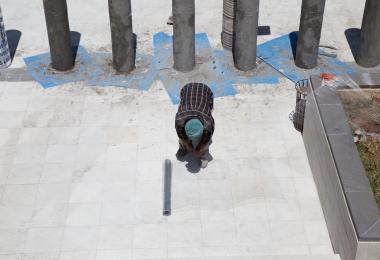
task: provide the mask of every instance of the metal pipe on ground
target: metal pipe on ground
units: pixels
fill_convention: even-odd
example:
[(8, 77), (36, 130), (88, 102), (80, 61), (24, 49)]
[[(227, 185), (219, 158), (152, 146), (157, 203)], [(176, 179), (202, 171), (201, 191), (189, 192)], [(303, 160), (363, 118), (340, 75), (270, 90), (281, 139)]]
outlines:
[(164, 197), (163, 210), (163, 214), (164, 216), (168, 216), (171, 215), (171, 192), (172, 172), (172, 166), (171, 161), (167, 159), (164, 164)]
[(325, 5), (325, 0), (302, 0), (302, 6), (301, 15), (296, 54), (295, 64), (299, 67), (305, 69), (310, 69), (315, 68), (318, 64), (318, 54), (319, 46), (321, 35), (323, 20)]
[(235, 67), (240, 70), (245, 71), (253, 70), (256, 66), (257, 35), (258, 28), (259, 10), (259, 0), (237, 0), (236, 9), (235, 31), (233, 49)]
[(380, 0), (367, 0), (366, 2), (361, 31), (359, 51), (357, 61), (358, 64), (364, 67), (374, 67), (380, 64)]
[(74, 67), (74, 61), (71, 43), (69, 23), (68, 17), (66, 0), (43, 0), (43, 3), (47, 27), (48, 36), (50, 49), (51, 63), (52, 68), (59, 71), (66, 71)]
[(191, 71), (195, 66), (195, 0), (172, 0), (173, 18), (174, 22), (173, 29), (173, 47), (174, 69), (182, 72)]
[(112, 43), (113, 63), (114, 68), (119, 72), (127, 73), (132, 71), (135, 67), (136, 51), (136, 39), (133, 33), (132, 19), (131, 0), (108, 0), (111, 32)]

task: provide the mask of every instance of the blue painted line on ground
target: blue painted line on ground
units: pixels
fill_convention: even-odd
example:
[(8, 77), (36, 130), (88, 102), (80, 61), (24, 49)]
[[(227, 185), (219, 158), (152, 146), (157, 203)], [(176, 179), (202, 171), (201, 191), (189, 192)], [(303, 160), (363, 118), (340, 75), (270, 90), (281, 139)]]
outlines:
[[(190, 82), (201, 82), (210, 86), (214, 93), (215, 97), (231, 96), (237, 94), (234, 84), (274, 84), (278, 83), (280, 75), (275, 69), (263, 62), (258, 64), (257, 68), (250, 72), (242, 72), (235, 69), (231, 52), (212, 48), (206, 33), (200, 33), (195, 35), (196, 47), (196, 67), (193, 71), (186, 73), (182, 73), (173, 69), (173, 51), (172, 47), (173, 37), (165, 33), (161, 32), (154, 35), (153, 39), (154, 47), (154, 56), (138, 54), (136, 60), (136, 69), (129, 74), (122, 74), (115, 71), (112, 66), (112, 53), (98, 53), (90, 54), (80, 45), (78, 49), (76, 64), (72, 71), (61, 73), (49, 69), (50, 61), (50, 55), (47, 53), (30, 57), (24, 59), (28, 70), (33, 77), (45, 88), (47, 88), (77, 81), (86, 81), (87, 84), (93, 86), (114, 86), (144, 90), (148, 90), (154, 81), (158, 76), (162, 81), (171, 100), (174, 104), (178, 104), (180, 89), (186, 84)], [(269, 50), (272, 51), (269, 46), (261, 46), (262, 54)], [(277, 50), (282, 50), (286, 45), (282, 39), (283, 46)]]
[(232, 53), (227, 51), (221, 50), (213, 50), (213, 57), (216, 62), (216, 64), (220, 64), (220, 73), (222, 73), (226, 81), (230, 81), (234, 84), (277, 84), (279, 81), (280, 74), (270, 66), (264, 63), (259, 62), (254, 70), (248, 72), (244, 72), (237, 70), (234, 66), (233, 60)]
[(173, 68), (173, 56), (172, 45), (173, 37), (165, 33), (161, 32), (154, 35), (154, 51), (155, 55), (154, 60), (160, 79), (163, 83), (168, 94), (173, 104), (179, 104), (180, 89), (186, 84), (190, 82), (200, 82), (209, 85), (213, 91), (215, 97), (231, 96), (237, 93), (234, 85), (239, 83), (248, 84), (256, 84), (260, 83), (269, 84), (275, 84), (279, 82), (280, 74), (265, 63), (259, 64), (256, 70), (249, 72), (240, 72), (234, 68), (233, 59), (231, 52), (222, 50), (213, 49), (205, 33), (196, 34), (195, 38), (196, 44), (197, 66), (193, 71), (186, 73), (177, 72)]
[(327, 72), (337, 75), (356, 73), (357, 69), (350, 65), (339, 60), (340, 59), (320, 55), (317, 68), (309, 70), (305, 70), (297, 67), (294, 62), (294, 58), (292, 46), (294, 46), (294, 33), (280, 37), (259, 45), (257, 51), (259, 57), (289, 79), (294, 82), (310, 77), (310, 75), (319, 75), (320, 73)]
[(77, 52), (75, 65), (73, 69), (69, 71), (65, 72), (58, 72), (54, 70), (50, 69), (50, 65), (51, 61), (49, 53), (45, 53), (38, 55), (30, 57), (24, 58), (26, 65), (28, 71), (35, 80), (40, 83), (42, 87), (47, 88), (53, 87), (64, 84), (79, 81), (83, 81), (89, 78), (95, 77), (101, 73), (101, 71), (99, 67), (95, 65), (91, 56), (82, 46), (79, 46)]

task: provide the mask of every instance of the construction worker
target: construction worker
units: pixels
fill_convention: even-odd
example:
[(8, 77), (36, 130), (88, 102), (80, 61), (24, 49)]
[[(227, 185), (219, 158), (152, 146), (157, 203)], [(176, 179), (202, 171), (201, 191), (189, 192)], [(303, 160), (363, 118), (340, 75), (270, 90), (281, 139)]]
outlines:
[(215, 123), (211, 113), (213, 109), (213, 92), (207, 85), (200, 83), (189, 83), (182, 88), (180, 95), (181, 101), (176, 115), (175, 124), (176, 131), (179, 138), (179, 149), (176, 155), (178, 160), (183, 161), (186, 154), (191, 153), (200, 159), (201, 167), (203, 168), (207, 167), (208, 163), (211, 158), (209, 151), (209, 147), (212, 141), (212, 137)]

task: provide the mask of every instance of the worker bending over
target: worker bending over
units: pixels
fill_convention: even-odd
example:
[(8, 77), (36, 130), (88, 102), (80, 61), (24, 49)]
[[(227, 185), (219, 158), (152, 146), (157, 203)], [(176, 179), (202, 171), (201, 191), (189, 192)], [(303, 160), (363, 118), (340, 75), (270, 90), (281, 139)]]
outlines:
[(207, 167), (208, 162), (211, 157), (209, 153), (209, 147), (212, 142), (212, 136), (214, 132), (214, 120), (211, 113), (213, 109), (213, 92), (207, 85), (200, 83), (189, 83), (182, 88), (180, 95), (180, 99), (181, 99), (178, 111), (176, 115), (175, 124), (176, 131), (179, 138), (179, 148), (177, 155), (178, 160), (183, 160), (187, 153), (191, 153), (200, 159), (202, 169), (203, 168)]

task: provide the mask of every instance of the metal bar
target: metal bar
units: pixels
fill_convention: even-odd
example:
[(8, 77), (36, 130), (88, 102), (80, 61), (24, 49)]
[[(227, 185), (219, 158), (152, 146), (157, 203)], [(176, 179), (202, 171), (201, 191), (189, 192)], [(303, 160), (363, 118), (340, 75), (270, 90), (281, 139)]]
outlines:
[(325, 5), (325, 0), (302, 0), (302, 7), (300, 25), (297, 46), (295, 64), (299, 67), (305, 69), (310, 69), (315, 68), (318, 64), (318, 54), (319, 46), (321, 35), (323, 20)]
[(126, 73), (131, 72), (135, 68), (136, 50), (136, 40), (133, 33), (132, 19), (131, 0), (108, 0), (111, 32), (112, 43), (113, 61), (113, 66), (117, 71)]
[(43, 4), (45, 13), (46, 22), (50, 48), (51, 64), (52, 68), (61, 71), (66, 71), (70, 69), (74, 66), (73, 52), (72, 51), (70, 33), (69, 22), (68, 17), (66, 0), (43, 0)]
[(172, 172), (172, 166), (171, 161), (167, 159), (164, 164), (164, 195), (163, 214), (165, 216), (170, 216), (171, 214), (171, 192)]
[(233, 48), (235, 67), (240, 70), (245, 71), (253, 70), (256, 66), (257, 35), (258, 30), (259, 8), (259, 0), (237, 0), (236, 11), (235, 32)]
[(367, 0), (366, 2), (361, 31), (359, 51), (357, 61), (358, 64), (364, 67), (374, 67), (380, 64), (380, 0)]
[(172, 0), (173, 16), (174, 21), (173, 30), (173, 47), (174, 69), (184, 72), (187, 71), (191, 71), (195, 66), (195, 0)]

